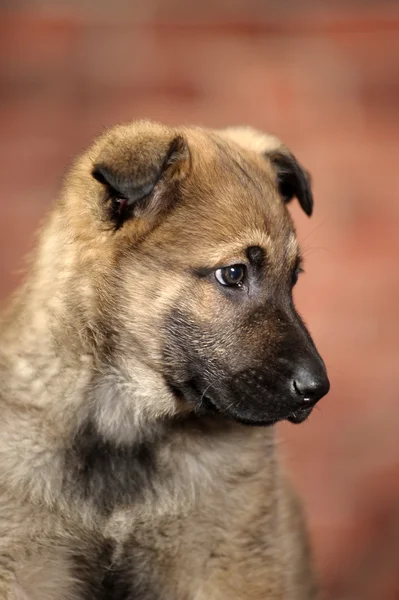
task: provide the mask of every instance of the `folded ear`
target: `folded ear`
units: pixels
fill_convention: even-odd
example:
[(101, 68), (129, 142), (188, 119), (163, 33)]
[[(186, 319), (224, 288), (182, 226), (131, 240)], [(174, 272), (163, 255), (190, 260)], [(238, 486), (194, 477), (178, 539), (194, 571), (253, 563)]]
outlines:
[(279, 139), (273, 136), (262, 133), (250, 127), (232, 127), (218, 132), (223, 138), (231, 140), (247, 150), (253, 151), (266, 157), (272, 164), (275, 170), (278, 186), (283, 200), (286, 204), (296, 197), (305, 213), (310, 216), (313, 209), (313, 196), (311, 188), (311, 181), (309, 173), (305, 170), (292, 153)]
[(176, 186), (188, 173), (190, 158), (188, 144), (183, 136), (166, 127), (146, 122), (141, 122), (135, 124), (117, 127), (108, 132), (98, 143), (99, 151), (93, 165), (92, 176), (101, 186), (100, 191), (106, 218), (111, 220), (115, 229), (119, 229), (128, 220), (138, 217), (150, 219), (165, 211), (173, 201), (176, 195)]

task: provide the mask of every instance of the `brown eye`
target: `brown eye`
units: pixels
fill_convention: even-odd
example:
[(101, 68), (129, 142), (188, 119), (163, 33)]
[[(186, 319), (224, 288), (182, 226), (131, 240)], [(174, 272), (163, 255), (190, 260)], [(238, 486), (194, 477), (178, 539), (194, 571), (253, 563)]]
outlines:
[(240, 287), (243, 285), (243, 281), (245, 277), (246, 269), (245, 265), (238, 264), (225, 267), (215, 270), (215, 276), (218, 282), (224, 286), (233, 287)]

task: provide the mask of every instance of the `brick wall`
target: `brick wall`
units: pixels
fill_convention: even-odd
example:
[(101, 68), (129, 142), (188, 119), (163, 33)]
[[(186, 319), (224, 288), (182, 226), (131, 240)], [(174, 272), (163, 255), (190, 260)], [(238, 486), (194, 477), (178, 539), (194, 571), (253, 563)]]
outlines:
[(280, 2), (248, 1), (185, 3), (179, 0), (138, 3), (16, 1), (0, 10), (0, 164), (0, 295), (3, 299), (20, 281), (23, 257), (32, 246), (34, 230), (57, 191), (64, 169), (96, 132), (113, 123), (147, 116), (170, 123), (193, 122), (213, 126), (247, 123), (279, 134), (313, 173), (316, 201), (315, 216), (309, 221), (293, 206), (306, 258), (306, 273), (297, 288), (297, 302), (325, 358), (332, 382), (331, 392), (304, 426), (281, 426), (282, 450), (306, 504), (318, 567), (327, 598), (339, 600), (393, 600), (399, 598), (399, 397), (398, 387), (399, 355), (399, 170), (396, 163), (399, 155), (399, 6), (393, 2)]

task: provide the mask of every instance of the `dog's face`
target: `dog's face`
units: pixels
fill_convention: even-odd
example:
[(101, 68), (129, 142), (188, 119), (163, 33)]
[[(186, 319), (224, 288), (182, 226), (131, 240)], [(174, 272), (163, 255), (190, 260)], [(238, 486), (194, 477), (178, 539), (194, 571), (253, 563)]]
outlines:
[(242, 423), (268, 425), (284, 419), (299, 423), (309, 415), (316, 402), (328, 392), (329, 384), (324, 365), (306, 328), (295, 309), (292, 294), (302, 263), (293, 225), (286, 205), (295, 195), (308, 215), (312, 210), (312, 197), (308, 177), (290, 152), (277, 140), (248, 129), (236, 129), (214, 132), (188, 128), (177, 131), (146, 123), (116, 129), (102, 137), (74, 171), (75, 191), (66, 204), (70, 206), (82, 201), (75, 189), (84, 190), (88, 207), (84, 216), (80, 210), (78, 226), (94, 244), (102, 244), (107, 268), (100, 274), (106, 283), (102, 295), (100, 312), (105, 323), (108, 359), (116, 369), (119, 363), (130, 364), (130, 359), (145, 365), (146, 378), (155, 377), (168, 391), (169, 402), (201, 414), (219, 414)]

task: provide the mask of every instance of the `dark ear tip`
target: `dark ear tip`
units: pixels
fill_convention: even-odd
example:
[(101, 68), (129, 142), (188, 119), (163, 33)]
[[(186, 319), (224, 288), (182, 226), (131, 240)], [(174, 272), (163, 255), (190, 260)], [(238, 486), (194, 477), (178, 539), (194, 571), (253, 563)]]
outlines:
[(311, 217), (313, 212), (313, 196), (310, 190), (309, 191), (309, 192), (305, 194), (305, 195), (300, 203), (303, 209), (307, 216)]
[(301, 206), (306, 214), (310, 217), (313, 212), (314, 202), (312, 190), (312, 177), (309, 171), (298, 164), (302, 171), (304, 179), (303, 188), (302, 200), (299, 199)]
[(298, 200), (301, 207), (308, 216), (311, 216), (313, 209), (313, 196), (311, 188), (311, 179), (310, 175), (297, 160), (294, 155), (289, 152), (275, 151), (268, 155), (277, 172), (277, 178), (280, 192), (284, 202), (288, 204), (295, 196)]

